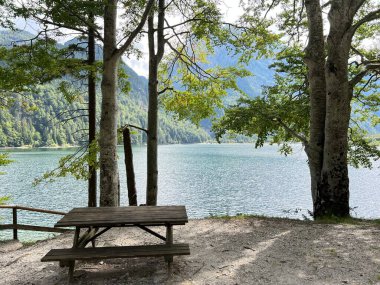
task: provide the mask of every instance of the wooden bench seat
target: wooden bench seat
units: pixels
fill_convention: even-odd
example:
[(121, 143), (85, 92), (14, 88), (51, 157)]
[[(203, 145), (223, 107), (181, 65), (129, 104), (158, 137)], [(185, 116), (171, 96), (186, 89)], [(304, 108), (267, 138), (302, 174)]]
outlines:
[(113, 247), (83, 248), (51, 249), (41, 260), (42, 262), (59, 261), (68, 261), (83, 260), (102, 259), (119, 258), (142, 257), (167, 256), (182, 255), (190, 255), (189, 244), (173, 244), (171, 245), (161, 244), (159, 245), (128, 246)]

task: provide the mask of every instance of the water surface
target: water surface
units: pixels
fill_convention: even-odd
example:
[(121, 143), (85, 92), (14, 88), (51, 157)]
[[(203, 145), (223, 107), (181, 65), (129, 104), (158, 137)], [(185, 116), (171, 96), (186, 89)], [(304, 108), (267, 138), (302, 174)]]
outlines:
[[(181, 204), (186, 205), (190, 218), (200, 218), (215, 215), (234, 215), (241, 213), (294, 218), (304, 218), (312, 208), (310, 189), (310, 181), (306, 157), (301, 146), (297, 146), (293, 155), (286, 157), (279, 154), (276, 146), (266, 146), (257, 150), (250, 144), (196, 144), (194, 145), (167, 145), (159, 146), (159, 188), (158, 201), (159, 205)], [(13, 204), (56, 210), (67, 211), (74, 207), (82, 207), (87, 205), (87, 183), (69, 178), (60, 179), (55, 182), (32, 187), (32, 181), (46, 171), (55, 168), (60, 157), (72, 153), (73, 149), (40, 149), (36, 150), (11, 150), (11, 157), (15, 162), (3, 168), (8, 174), (0, 176), (0, 195), (11, 195)], [(380, 200), (379, 191), (380, 179), (379, 162), (372, 170), (350, 168), (351, 195), (350, 200), (356, 216), (367, 218), (380, 218)], [(138, 195), (138, 203), (145, 203), (146, 147), (141, 146), (133, 148)], [(59, 217), (31, 212), (21, 212), (18, 217), (21, 223), (44, 225), (53, 225)], [(126, 183), (122, 149), (120, 147), (119, 158), (121, 189), (121, 204), (127, 205)], [(21, 240), (43, 238), (52, 234), (29, 232), (20, 232)], [(2, 209), (0, 213), (4, 222), (11, 222), (10, 210)], [(11, 236), (10, 231), (1, 231), (0, 240)]]

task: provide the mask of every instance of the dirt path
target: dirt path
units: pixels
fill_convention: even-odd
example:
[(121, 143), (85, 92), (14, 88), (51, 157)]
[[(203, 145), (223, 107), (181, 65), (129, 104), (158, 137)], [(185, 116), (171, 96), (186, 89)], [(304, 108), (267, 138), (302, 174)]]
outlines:
[[(191, 256), (174, 257), (173, 274), (168, 280), (166, 263), (163, 258), (117, 259), (90, 263), (80, 263), (76, 266), (75, 277), (75, 284), (216, 284), (331, 284), (380, 284), (380, 226), (367, 224), (353, 225), (329, 225), (278, 219), (246, 218), (248, 219), (216, 219), (192, 220), (185, 226), (175, 228), (174, 237), (176, 242), (190, 242)], [(0, 284), (65, 284), (67, 280), (67, 269), (59, 267), (57, 263), (43, 263), (39, 260), (52, 248), (71, 247), (72, 234), (65, 234), (51, 240), (39, 242), (31, 246), (19, 248), (14, 243), (0, 244)], [(148, 236), (139, 229), (123, 228), (110, 231), (99, 240), (99, 245), (123, 245), (140, 244), (156, 242), (156, 238)]]

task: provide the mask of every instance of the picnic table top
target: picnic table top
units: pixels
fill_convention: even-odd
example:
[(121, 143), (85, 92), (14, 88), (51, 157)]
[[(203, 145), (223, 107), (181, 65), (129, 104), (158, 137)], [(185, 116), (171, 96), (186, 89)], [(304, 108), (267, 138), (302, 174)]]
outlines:
[(128, 207), (96, 207), (74, 208), (55, 224), (55, 227), (67, 227), (71, 226), (82, 227), (88, 227), (92, 226), (105, 227), (137, 225), (153, 226), (170, 224), (171, 225), (183, 225), (188, 222), (188, 219), (185, 206), (130, 206)]

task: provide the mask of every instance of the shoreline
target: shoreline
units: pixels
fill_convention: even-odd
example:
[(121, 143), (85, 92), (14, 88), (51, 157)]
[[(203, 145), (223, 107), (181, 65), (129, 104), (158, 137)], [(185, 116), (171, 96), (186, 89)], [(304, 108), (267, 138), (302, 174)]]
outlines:
[[(34, 147), (29, 145), (25, 145), (25, 146), (14, 147), (8, 146), (4, 147), (0, 147), (0, 151), (3, 150), (30, 150), (37, 149), (35, 150), (42, 149), (64, 149), (77, 148), (81, 146), (79, 145), (74, 145), (52, 146), (48, 146)], [(158, 146), (182, 145), (250, 145), (254, 146), (256, 144), (253, 142), (225, 142), (219, 143), (215, 141), (211, 141), (209, 142), (187, 143), (174, 143), (158, 144)], [(134, 144), (131, 146), (135, 146), (142, 147), (146, 146), (146, 142), (142, 144)], [(279, 147), (274, 144), (266, 143), (264, 143), (264, 146), (274, 146)], [(119, 148), (123, 147), (123, 145), (118, 143), (117, 147)], [(300, 143), (294, 143), (291, 145), (303, 145)]]
[[(338, 225), (347, 226), (351, 225), (356, 226), (364, 225), (379, 226), (380, 224), (380, 218), (374, 218), (370, 219), (349, 217), (350, 218), (340, 218), (332, 217), (319, 220), (305, 219), (301, 219), (286, 217), (279, 217), (259, 215), (245, 214), (241, 214), (233, 216), (223, 215), (210, 216), (198, 218), (189, 218), (189, 222), (196, 222), (205, 220), (218, 221), (226, 221), (237, 222), (252, 219), (258, 219), (272, 222), (285, 223), (292, 223), (304, 225)], [(24, 232), (29, 232), (31, 231), (19, 230), (19, 235), (20, 243), (24, 245), (36, 244), (37, 243), (47, 241), (58, 238), (66, 233), (45, 233), (47, 238), (36, 238), (26, 239), (21, 238)], [(12, 230), (3, 230), (2, 232), (6, 231), (9, 232), (9, 239), (0, 239), (0, 244), (12, 241)]]
[[(191, 255), (174, 257), (172, 277), (168, 277), (166, 264), (162, 258), (109, 259), (101, 261), (78, 262), (74, 274), (74, 284), (137, 284), (141, 285), (162, 284), (208, 284), (213, 285), (226, 284), (257, 284), (262, 285), (293, 284), (324, 285), (347, 284), (378, 284), (380, 280), (380, 230), (377, 224), (369, 223), (355, 224), (320, 224), (296, 220), (248, 217), (244, 218), (217, 218), (190, 220), (187, 225), (174, 227), (174, 241), (180, 243), (189, 243)], [(1, 284), (13, 285), (24, 284), (64, 284), (67, 280), (67, 268), (60, 268), (57, 262), (40, 262), (41, 258), (52, 248), (72, 247), (73, 233), (66, 233), (52, 239), (21, 247), (16, 243), (8, 243), (8, 251), (4, 243), (0, 243), (1, 258), (0, 263)], [(118, 246), (161, 243), (158, 239), (138, 229), (130, 228), (115, 228), (97, 239), (97, 246)], [(164, 234), (164, 228), (156, 227), (159, 233)]]

